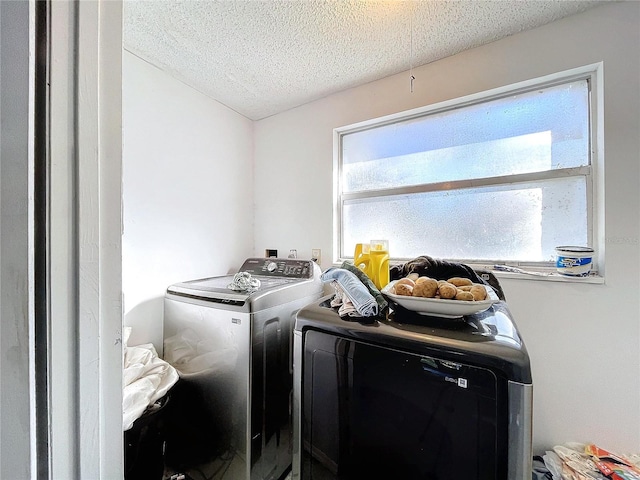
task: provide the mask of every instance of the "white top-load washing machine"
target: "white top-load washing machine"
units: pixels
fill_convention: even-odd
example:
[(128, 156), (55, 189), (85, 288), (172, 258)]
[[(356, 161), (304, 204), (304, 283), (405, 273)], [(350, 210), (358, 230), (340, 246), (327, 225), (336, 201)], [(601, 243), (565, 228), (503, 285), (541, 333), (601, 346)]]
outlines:
[(164, 305), (164, 359), (178, 370), (181, 378), (171, 392), (171, 408), (166, 417), (166, 431), (165, 464), (177, 471), (188, 471), (193, 468), (210, 479), (278, 479), (289, 469), (292, 460), (291, 451), (292, 426), (291, 419), (292, 397), (292, 343), (295, 314), (301, 307), (322, 296), (321, 270), (315, 262), (295, 259), (248, 258), (238, 271), (247, 273), (249, 290), (237, 290), (233, 275), (201, 279), (175, 284), (167, 289)]

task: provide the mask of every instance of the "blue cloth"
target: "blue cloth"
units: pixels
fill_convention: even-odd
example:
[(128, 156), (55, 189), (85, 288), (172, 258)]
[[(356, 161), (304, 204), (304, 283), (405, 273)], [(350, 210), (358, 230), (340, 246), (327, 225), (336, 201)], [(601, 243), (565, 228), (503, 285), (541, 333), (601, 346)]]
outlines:
[(340, 287), (355, 307), (357, 312), (364, 317), (375, 316), (378, 314), (378, 303), (368, 290), (366, 286), (361, 282), (355, 274), (345, 269), (339, 268), (329, 268), (320, 276), (323, 282), (335, 281)]
[(379, 312), (383, 312), (388, 308), (388, 303), (372, 281), (370, 279), (364, 272), (356, 267), (351, 263), (347, 261), (343, 261), (341, 268), (345, 269), (355, 274), (358, 278), (367, 288), (369, 292), (376, 300), (378, 304), (378, 308)]

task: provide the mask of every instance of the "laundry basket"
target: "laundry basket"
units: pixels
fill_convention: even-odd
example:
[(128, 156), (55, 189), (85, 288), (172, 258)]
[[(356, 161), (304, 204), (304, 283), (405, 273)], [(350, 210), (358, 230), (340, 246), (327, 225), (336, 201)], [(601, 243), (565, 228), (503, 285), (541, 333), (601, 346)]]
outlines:
[(135, 421), (130, 429), (124, 432), (125, 480), (162, 480), (164, 471), (164, 444), (165, 440), (164, 417), (167, 406), (170, 401), (168, 393), (147, 408), (143, 414)]

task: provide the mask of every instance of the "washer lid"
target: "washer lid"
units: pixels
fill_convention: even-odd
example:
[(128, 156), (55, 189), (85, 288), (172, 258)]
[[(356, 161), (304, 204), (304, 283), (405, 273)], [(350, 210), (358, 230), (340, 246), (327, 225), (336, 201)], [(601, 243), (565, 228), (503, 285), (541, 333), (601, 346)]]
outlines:
[(278, 277), (254, 276), (261, 281), (260, 287), (252, 292), (232, 290), (227, 286), (233, 282), (234, 275), (226, 276), (214, 277), (183, 282), (172, 285), (167, 288), (167, 293), (196, 299), (207, 300), (230, 305), (242, 306), (254, 295), (265, 293), (268, 290), (297, 281), (294, 279)]
[(251, 292), (234, 290), (227, 287), (234, 281), (234, 275), (229, 275), (199, 279), (174, 284), (167, 288), (167, 295), (171, 295), (189, 298), (196, 300), (238, 307), (253, 311), (288, 302), (309, 295), (322, 292), (322, 284), (320, 278), (320, 268), (312, 260), (257, 258), (247, 258), (239, 271), (249, 274), (260, 281), (260, 288)]

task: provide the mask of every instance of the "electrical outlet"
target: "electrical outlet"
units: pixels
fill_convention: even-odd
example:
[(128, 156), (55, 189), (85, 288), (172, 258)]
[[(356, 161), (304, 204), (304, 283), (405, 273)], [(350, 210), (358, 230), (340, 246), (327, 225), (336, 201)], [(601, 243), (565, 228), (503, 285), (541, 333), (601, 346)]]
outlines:
[(312, 251), (311, 258), (319, 265), (321, 265), (321, 249), (312, 249)]

